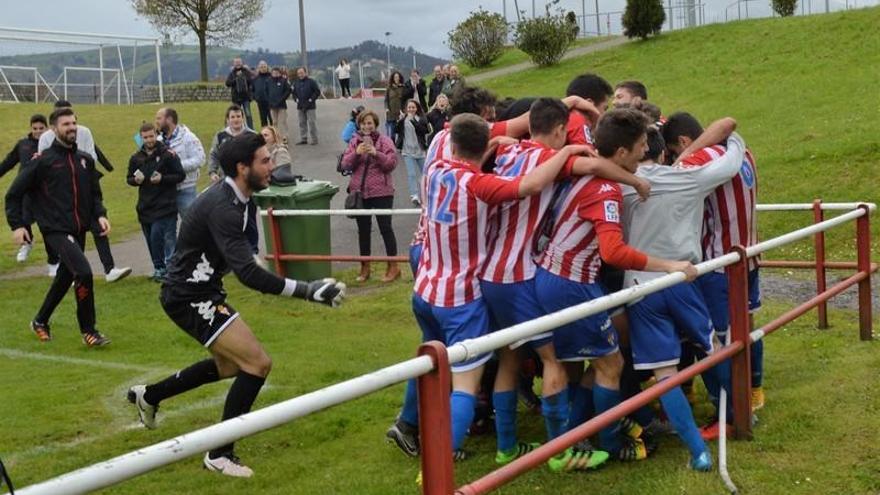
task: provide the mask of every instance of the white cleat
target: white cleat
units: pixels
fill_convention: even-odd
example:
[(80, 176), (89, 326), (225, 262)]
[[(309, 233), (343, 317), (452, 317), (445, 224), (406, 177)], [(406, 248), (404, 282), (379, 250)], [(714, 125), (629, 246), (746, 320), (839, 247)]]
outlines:
[(212, 460), (206, 452), (203, 462), (204, 467), (209, 470), (229, 476), (247, 478), (252, 477), (254, 473), (252, 469), (242, 464), (239, 458), (236, 455), (222, 456)]
[(156, 429), (156, 414), (159, 407), (151, 405), (144, 399), (145, 389), (145, 385), (137, 385), (132, 387), (128, 390), (127, 397), (128, 401), (135, 405), (138, 411), (139, 419), (144, 426), (149, 429)]
[(16, 260), (18, 263), (22, 263), (26, 261), (32, 249), (33, 245), (30, 243), (26, 243), (21, 245), (18, 252), (16, 256)]
[(112, 268), (105, 276), (105, 278), (108, 283), (112, 283), (122, 279), (129, 275), (132, 271), (130, 267), (125, 267), (121, 268)]
[(59, 266), (58, 262), (54, 264), (47, 264), (47, 273), (48, 277), (53, 278), (56, 276)]

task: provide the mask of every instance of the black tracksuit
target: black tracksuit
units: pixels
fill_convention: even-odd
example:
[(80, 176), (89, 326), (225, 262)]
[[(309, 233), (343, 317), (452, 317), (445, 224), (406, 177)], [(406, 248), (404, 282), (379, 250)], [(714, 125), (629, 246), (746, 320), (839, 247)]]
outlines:
[(73, 281), (75, 288), (78, 321), (82, 332), (94, 331), (95, 317), (92, 271), (83, 251), (85, 234), (92, 224), (108, 213), (103, 205), (99, 179), (93, 159), (88, 155), (77, 150), (75, 146), (67, 148), (56, 139), (52, 146), (19, 173), (6, 195), (6, 207), (7, 221), (13, 230), (26, 226), (23, 210), (24, 198), (30, 193), (33, 199), (32, 208), (35, 219), (48, 245), (59, 254), (61, 263), (56, 276), (34, 321), (46, 324), (55, 308), (67, 292)]
[[(33, 157), (38, 151), (38, 144), (39, 140), (29, 135), (17, 142), (0, 164), (0, 177), (2, 177), (14, 168), (17, 164), (21, 165), (19, 172), (29, 166)], [(28, 194), (24, 200), (22, 216), (24, 223), (30, 237), (33, 239), (33, 233), (31, 227), (33, 220), (30, 203), (31, 199)]]
[[(138, 202), (136, 208), (140, 223), (152, 223), (165, 217), (177, 215), (177, 189), (176, 185), (184, 179), (185, 175), (178, 157), (161, 142), (157, 142), (156, 147), (152, 154), (148, 154), (143, 148), (130, 157), (127, 179), (127, 184), (138, 187)], [(162, 177), (158, 184), (154, 184), (149, 180), (154, 171), (160, 173)], [(138, 184), (135, 180), (134, 174), (137, 169), (145, 175), (142, 183)]]

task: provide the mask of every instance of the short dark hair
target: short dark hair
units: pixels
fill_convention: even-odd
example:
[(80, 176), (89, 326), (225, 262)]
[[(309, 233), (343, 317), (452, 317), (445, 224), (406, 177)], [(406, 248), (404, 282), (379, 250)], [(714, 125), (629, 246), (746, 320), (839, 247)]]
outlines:
[(241, 113), (243, 114), (243, 110), (241, 106), (237, 104), (231, 104), (227, 109), (225, 115), (225, 120), (228, 120), (229, 117), (232, 112), (236, 112)]
[(485, 89), (477, 87), (465, 87), (455, 91), (450, 101), (450, 116), (468, 113), (480, 115), (485, 107), (494, 107), (496, 103), (496, 98), (494, 94)]
[(72, 104), (67, 100), (57, 100), (54, 104), (54, 108), (72, 108)]
[(57, 122), (58, 118), (66, 116), (75, 116), (74, 111), (69, 107), (62, 107), (54, 110), (50, 116), (49, 120), (50, 124), (54, 126)]
[(616, 105), (615, 108), (630, 108), (638, 110), (647, 115), (652, 122), (660, 122), (662, 115), (661, 109), (658, 106), (644, 100), (633, 103), (632, 102)]
[(528, 97), (515, 100), (511, 98), (507, 98), (496, 106), (496, 120), (501, 121), (510, 120), (520, 116), (530, 111), (531, 106), (537, 98), (531, 97)]
[(489, 127), (484, 119), (473, 113), (465, 113), (454, 116), (450, 123), (450, 138), (452, 143), (462, 158), (473, 159), (481, 158), (487, 147), (489, 142)]
[(619, 83), (615, 86), (615, 89), (621, 88), (625, 89), (630, 92), (634, 96), (638, 96), (646, 101), (648, 99), (647, 90), (645, 85), (639, 81), (633, 80), (627, 80)]
[(139, 133), (141, 133), (151, 131), (156, 132), (156, 128), (153, 124), (148, 122), (143, 122), (139, 129)]
[(592, 73), (587, 73), (575, 77), (569, 84), (566, 90), (566, 96), (578, 96), (585, 99), (589, 99), (598, 104), (606, 100), (613, 95), (613, 90), (610, 84), (604, 78)]
[(698, 120), (692, 115), (686, 112), (678, 112), (671, 115), (664, 124), (662, 133), (664, 140), (668, 143), (677, 143), (679, 136), (685, 136), (695, 140), (702, 134), (703, 129)]
[(42, 123), (43, 125), (48, 126), (47, 120), (45, 116), (42, 114), (33, 114), (30, 119), (30, 123), (31, 125), (35, 123)]
[(165, 117), (169, 119), (176, 125), (178, 124), (178, 114), (174, 108), (169, 107), (165, 107), (164, 112)]
[(551, 133), (560, 125), (566, 125), (568, 118), (569, 112), (567, 108), (559, 99), (543, 97), (535, 100), (530, 107), (529, 116), (529, 126), (531, 135), (545, 135)]
[(645, 154), (644, 160), (660, 161), (658, 160), (665, 149), (665, 141), (660, 130), (654, 125), (649, 125), (647, 129), (647, 141), (648, 149)]
[(224, 173), (227, 177), (234, 178), (238, 175), (237, 164), (242, 163), (250, 166), (253, 162), (256, 151), (267, 144), (261, 134), (248, 132), (244, 132), (224, 142), (219, 148), (219, 160)]
[(632, 149), (635, 144), (647, 131), (648, 119), (646, 115), (637, 110), (629, 108), (614, 109), (604, 114), (599, 120), (593, 135), (594, 141), (599, 155), (606, 158), (611, 158), (619, 148)]

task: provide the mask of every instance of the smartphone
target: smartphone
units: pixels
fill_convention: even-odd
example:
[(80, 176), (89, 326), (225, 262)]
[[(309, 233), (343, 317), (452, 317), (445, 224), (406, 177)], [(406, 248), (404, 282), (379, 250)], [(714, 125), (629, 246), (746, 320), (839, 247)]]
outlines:
[(363, 143), (364, 143), (370, 146), (373, 146), (373, 141), (371, 136), (369, 135), (365, 135), (363, 138)]

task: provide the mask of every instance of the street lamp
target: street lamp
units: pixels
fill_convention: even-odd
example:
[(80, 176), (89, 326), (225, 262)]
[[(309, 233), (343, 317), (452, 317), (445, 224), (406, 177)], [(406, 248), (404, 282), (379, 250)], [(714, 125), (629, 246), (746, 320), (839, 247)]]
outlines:
[(391, 69), (390, 52), (390, 38), (391, 32), (385, 32), (386, 40), (387, 67), (389, 76), (389, 80), (390, 78)]

